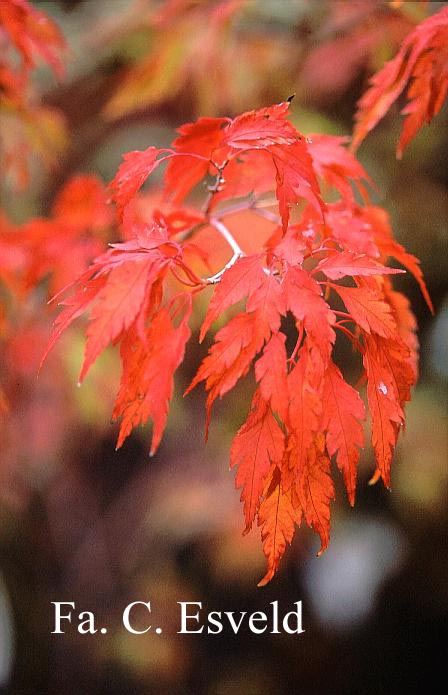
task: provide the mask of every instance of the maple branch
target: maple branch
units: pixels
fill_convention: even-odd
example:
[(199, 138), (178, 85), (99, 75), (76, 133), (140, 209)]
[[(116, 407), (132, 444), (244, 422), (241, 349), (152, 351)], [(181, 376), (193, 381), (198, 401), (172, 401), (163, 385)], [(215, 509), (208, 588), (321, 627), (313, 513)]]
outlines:
[(216, 168), (217, 172), (216, 179), (214, 185), (208, 187), (208, 196), (204, 204), (204, 213), (206, 216), (209, 215), (214, 197), (217, 192), (221, 191), (225, 182), (223, 175), (224, 170), (227, 165), (228, 161), (223, 162), (220, 166), (213, 162), (210, 163)]
[(219, 282), (223, 274), (231, 267), (236, 263), (236, 261), (244, 255), (243, 253), (234, 253), (232, 257), (226, 265), (218, 272), (214, 275), (210, 277), (204, 279), (203, 282), (207, 284), (215, 284)]
[[(260, 205), (273, 205), (271, 201), (261, 202), (254, 197), (251, 192), (245, 200), (230, 205), (224, 206), (220, 209), (214, 211), (216, 215), (212, 218), (217, 220), (217, 215), (221, 218), (247, 210), (251, 210), (255, 213), (259, 214), (270, 221), (276, 224), (280, 224), (280, 218), (274, 213), (263, 209)], [(206, 200), (204, 205), (205, 209), (205, 220), (195, 225), (190, 229), (180, 234), (178, 240), (184, 242), (191, 238), (195, 233), (209, 224), (214, 224), (208, 217), (214, 193), (210, 193)]]
[(280, 224), (281, 221), (279, 216), (272, 212), (263, 208), (257, 207), (253, 204), (252, 208), (256, 214), (257, 213), (260, 216), (274, 223), (279, 224)]
[(235, 264), (237, 260), (245, 255), (245, 254), (227, 228), (221, 221), (214, 218), (210, 218), (209, 222), (224, 238), (233, 250), (233, 254), (231, 258), (225, 266), (213, 276), (204, 279), (203, 282), (207, 284), (215, 284), (220, 281), (223, 274), (231, 267)]
[(219, 220), (211, 216), (209, 220), (210, 225), (214, 227), (223, 237), (231, 247), (234, 255), (243, 256), (245, 255), (231, 233), (225, 225)]
[(220, 209), (215, 211), (215, 214), (219, 214), (220, 217), (224, 217), (228, 215), (237, 213), (241, 211), (253, 209), (256, 202), (252, 192), (245, 200), (224, 207)]

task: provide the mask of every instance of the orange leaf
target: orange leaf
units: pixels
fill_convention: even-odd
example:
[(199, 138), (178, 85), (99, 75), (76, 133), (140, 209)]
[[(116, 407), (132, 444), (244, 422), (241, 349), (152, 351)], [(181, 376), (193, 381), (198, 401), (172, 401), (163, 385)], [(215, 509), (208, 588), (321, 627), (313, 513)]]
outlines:
[(330, 361), (325, 374), (325, 382), (323, 396), (323, 415), (322, 426), (326, 433), (326, 439), (327, 449), (330, 456), (336, 455), (336, 462), (343, 475), (350, 504), (354, 506), (357, 468), (360, 453), (359, 449), (363, 447), (364, 439), (362, 422), (365, 418), (365, 410), (364, 405), (357, 391), (345, 381), (340, 371), (334, 363)]
[(355, 322), (369, 334), (376, 333), (384, 337), (393, 337), (396, 333), (396, 325), (389, 306), (385, 301), (380, 292), (366, 287), (352, 288), (333, 285), (333, 288), (337, 291)]
[(167, 308), (161, 309), (154, 317), (148, 330), (146, 344), (140, 341), (135, 333), (130, 332), (123, 343), (121, 353), (123, 364), (123, 373), (113, 413), (113, 418), (122, 418), (117, 445), (117, 449), (121, 446), (126, 438), (135, 427), (151, 418), (154, 422), (150, 456), (154, 455), (159, 445), (166, 423), (169, 405), (173, 391), (173, 374), (184, 358), (185, 346), (190, 336), (188, 321), (191, 310), (191, 295), (182, 295), (186, 309), (177, 329)]
[(320, 535), (321, 545), (318, 555), (322, 554), (328, 546), (330, 535), (330, 502), (334, 497), (334, 488), (330, 473), (330, 461), (319, 442), (309, 449), (306, 463), (296, 483), (296, 488), (302, 511), (308, 525)]
[(267, 559), (268, 571), (258, 584), (259, 587), (266, 585), (272, 578), (277, 570), (280, 561), (285, 551), (287, 544), (291, 543), (295, 529), (295, 524), (299, 519), (291, 501), (291, 490), (284, 492), (279, 468), (273, 463), (267, 482), (265, 497), (260, 506), (258, 518), (258, 523), (261, 528), (264, 553)]
[(207, 313), (201, 328), (200, 335), (200, 343), (204, 339), (205, 335), (214, 321), (227, 309), (242, 299), (250, 293), (256, 290), (263, 281), (265, 276), (262, 269), (260, 253), (239, 259), (232, 266), (225, 271), (215, 289), (211, 300), (208, 307)]
[(233, 441), (230, 454), (231, 468), (238, 466), (235, 482), (237, 488), (242, 487), (241, 501), (243, 501), (246, 527), (246, 533), (250, 530), (258, 509), (264, 483), (272, 463), (281, 464), (284, 448), (284, 435), (273, 415), (269, 406), (263, 399), (258, 389), (254, 394), (251, 410), (246, 421), (239, 430)]
[(448, 8), (445, 7), (419, 24), (405, 39), (397, 55), (371, 78), (370, 87), (358, 103), (358, 110), (355, 117), (356, 121), (352, 144), (353, 149), (357, 148), (369, 132), (375, 127), (404, 89), (407, 83), (412, 80), (407, 95), (409, 102), (402, 112), (406, 116), (397, 149), (397, 156), (401, 157), (406, 146), (425, 122), (429, 122), (440, 111), (448, 90)]

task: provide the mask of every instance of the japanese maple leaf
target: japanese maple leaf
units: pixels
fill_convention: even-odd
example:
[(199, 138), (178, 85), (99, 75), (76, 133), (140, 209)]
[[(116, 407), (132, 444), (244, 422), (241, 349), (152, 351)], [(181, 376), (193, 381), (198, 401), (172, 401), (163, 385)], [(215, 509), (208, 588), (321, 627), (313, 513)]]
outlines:
[(258, 523), (261, 528), (261, 532), (263, 544), (263, 551), (267, 558), (268, 568), (266, 575), (260, 581), (258, 586), (264, 586), (271, 580), (277, 570), (278, 566), (287, 546), (292, 540), (295, 529), (295, 524), (300, 522), (300, 513), (294, 509), (291, 498), (292, 490), (284, 491), (282, 483), (280, 469), (273, 463), (265, 486), (266, 490), (259, 510)]
[(264, 399), (261, 392), (257, 390), (254, 395), (251, 410), (245, 422), (239, 430), (233, 441), (230, 454), (231, 468), (238, 466), (235, 482), (237, 488), (242, 488), (241, 499), (244, 505), (246, 532), (250, 530), (258, 509), (266, 478), (272, 463), (280, 464), (283, 456), (284, 448), (284, 435), (271, 410), (270, 406)]
[(153, 430), (150, 456), (154, 455), (159, 445), (166, 423), (169, 405), (173, 392), (173, 374), (184, 358), (185, 346), (190, 336), (188, 321), (191, 311), (191, 295), (185, 294), (181, 298), (185, 306), (184, 313), (179, 326), (175, 327), (168, 307), (161, 308), (155, 315), (147, 332), (146, 341), (142, 342), (134, 331), (129, 332), (122, 344), (121, 355), (124, 368), (119, 389), (112, 417), (122, 419), (116, 449), (122, 446), (125, 439), (137, 425), (146, 423), (150, 417), (153, 421)]
[(341, 248), (350, 253), (367, 255), (372, 259), (379, 260), (381, 254), (376, 242), (375, 233), (375, 222), (366, 213), (366, 208), (356, 205), (347, 206), (343, 201), (337, 201), (339, 202), (328, 205), (325, 215), (325, 219), (326, 227), (330, 236), (336, 240)]
[(372, 419), (372, 443), (375, 454), (378, 470), (386, 486), (390, 488), (390, 468), (400, 426), (404, 425), (404, 415), (394, 376), (387, 358), (385, 348), (387, 343), (380, 344), (374, 337), (366, 336), (365, 341), (366, 345), (363, 359), (368, 381), (367, 391), (369, 407)]
[(41, 361), (41, 367), (47, 356), (63, 333), (72, 323), (77, 318), (85, 312), (99, 293), (106, 283), (107, 277), (103, 275), (90, 280), (88, 286), (81, 284), (77, 289), (75, 293), (60, 303), (64, 308), (57, 317), (54, 323), (52, 334), (45, 352)]
[(272, 236), (268, 241), (266, 245), (268, 250), (268, 257), (271, 261), (274, 259), (286, 262), (287, 266), (302, 266), (305, 254), (306, 248), (302, 233), (302, 226), (298, 224), (294, 225), (290, 225), (286, 233), (284, 235), (282, 228), (278, 227)]
[(361, 193), (365, 196), (364, 182), (372, 184), (370, 177), (352, 153), (345, 146), (349, 141), (349, 137), (317, 134), (311, 134), (307, 139), (307, 148), (312, 158), (315, 172), (329, 186), (336, 189), (348, 203), (353, 203), (355, 199), (351, 181), (356, 184)]
[(407, 360), (411, 366), (413, 371), (415, 382), (418, 377), (419, 342), (416, 334), (417, 330), (417, 321), (410, 307), (410, 302), (402, 293), (394, 291), (392, 287), (386, 281), (384, 289), (387, 298), (390, 305), (393, 316), (397, 325), (397, 330), (400, 337), (409, 350), (409, 356)]
[[(56, 321), (50, 347), (75, 318), (90, 310), (82, 378), (106, 345), (119, 343), (123, 370), (113, 416), (121, 420), (117, 447), (140, 424), (153, 420), (151, 454), (157, 450), (164, 429), (173, 392), (173, 374), (182, 361), (189, 334), (188, 319), (198, 296), (207, 288), (214, 287), (198, 337), (200, 343), (218, 319), (223, 323), (185, 393), (204, 381), (206, 400), (206, 437), (214, 402), (228, 393), (254, 368), (256, 387), (249, 414), (233, 440), (230, 458), (243, 504), (245, 533), (258, 521), (268, 568), (261, 586), (272, 578), (296, 528), (303, 520), (319, 534), (322, 553), (330, 538), (330, 505), (335, 493), (330, 470), (332, 457), (342, 473), (350, 503), (354, 503), (357, 467), (363, 443), (364, 403), (333, 360), (336, 336), (343, 334), (362, 357), (362, 378), (367, 380), (367, 400), (372, 421), (372, 443), (377, 464), (376, 473), (389, 487), (392, 456), (417, 374), (416, 322), (405, 298), (393, 288), (393, 275), (403, 271), (386, 266), (391, 256), (413, 273), (428, 298), (418, 261), (395, 242), (386, 213), (379, 208), (355, 202), (349, 178), (361, 191), (367, 176), (340, 139), (323, 137), (308, 143), (287, 119), (288, 105), (283, 103), (228, 119), (200, 119), (181, 128), (173, 150), (148, 149), (126, 155), (110, 188), (123, 222), (124, 242), (111, 244), (74, 283), (74, 293)], [(169, 161), (164, 191), (178, 206), (198, 182), (212, 179), (200, 210), (182, 207), (152, 210), (151, 222), (130, 206), (147, 177), (165, 160)], [(260, 206), (259, 192), (276, 191), (280, 215)], [(317, 178), (341, 196), (338, 202), (323, 206)], [(290, 206), (301, 203), (296, 219), (290, 224)], [(268, 218), (259, 240), (260, 216)], [(233, 212), (244, 210), (244, 222)], [(233, 196), (240, 198), (236, 204), (226, 202)], [(64, 204), (58, 214), (64, 219)]]
[(389, 305), (384, 300), (384, 298), (379, 291), (366, 287), (351, 288), (334, 285), (334, 288), (340, 296), (352, 317), (355, 322), (369, 334), (376, 333), (384, 337), (393, 337), (396, 333), (396, 324)]
[(286, 300), (283, 287), (273, 273), (269, 272), (269, 274), (265, 274), (261, 283), (251, 291), (246, 303), (246, 310), (249, 312), (258, 310), (261, 316), (271, 331), (275, 333), (279, 330), (281, 323), (281, 317), (286, 314)]
[(320, 196), (320, 189), (314, 172), (311, 158), (304, 141), (300, 140), (290, 145), (273, 145), (269, 149), (272, 155), (276, 171), (276, 194), (279, 204), (279, 209), (284, 232), (288, 226), (291, 206), (303, 200), (307, 200), (319, 213), (326, 208)]
[(313, 446), (309, 449), (305, 464), (301, 470), (296, 485), (297, 494), (302, 512), (307, 524), (319, 534), (322, 545), (317, 555), (321, 555), (328, 546), (330, 535), (330, 502), (334, 497), (334, 488), (330, 473), (330, 462), (323, 445), (322, 438), (317, 438)]
[(217, 397), (221, 397), (235, 386), (238, 380), (247, 374), (254, 358), (261, 349), (269, 336), (269, 327), (260, 312), (254, 311), (249, 313), (239, 314), (229, 321), (216, 335), (215, 342), (210, 349), (209, 353), (204, 359), (198, 371), (185, 394), (189, 393), (199, 382), (204, 380), (208, 392), (207, 403), (207, 433), (213, 404)]
[(119, 244), (114, 244), (112, 248), (97, 259), (75, 284), (80, 289), (68, 302), (67, 306), (58, 318), (50, 344), (53, 345), (62, 331), (66, 329), (79, 314), (91, 306), (84, 360), (80, 376), (80, 382), (84, 379), (90, 367), (109, 343), (116, 343), (135, 321), (140, 331), (148, 314), (151, 312), (152, 290), (176, 260), (166, 235), (155, 224), (147, 233), (134, 240)]
[(323, 397), (324, 406), (322, 416), (322, 426), (326, 433), (326, 439), (327, 449), (330, 456), (336, 455), (336, 462), (343, 475), (350, 503), (354, 506), (357, 468), (360, 454), (360, 450), (363, 446), (364, 438), (362, 422), (365, 418), (365, 407), (357, 391), (346, 382), (337, 366), (332, 361), (328, 364), (325, 374)]
[(423, 277), (423, 273), (420, 266), (420, 261), (414, 255), (407, 252), (403, 246), (390, 237), (387, 239), (378, 239), (378, 246), (385, 255), (394, 257), (412, 274), (418, 283), (424, 298), (431, 312), (434, 313), (434, 308), (425, 282)]
[(108, 275), (106, 283), (96, 297), (96, 301), (90, 314), (84, 361), (79, 380), (83, 380), (88, 370), (108, 344), (115, 341), (124, 330), (128, 329), (136, 318), (143, 305), (148, 286), (155, 283), (167, 262), (161, 258), (155, 258), (148, 261), (141, 260), (125, 262), (112, 269)]
[(150, 145), (145, 151), (133, 151), (125, 154), (115, 177), (109, 185), (112, 197), (116, 204), (118, 216), (122, 219), (126, 207), (139, 190), (150, 175), (167, 157), (173, 151), (164, 149), (159, 149)]
[(211, 203), (213, 210), (221, 202), (231, 199), (251, 195), (261, 195), (271, 191), (273, 178), (275, 174), (274, 162), (268, 150), (264, 148), (235, 151), (236, 155), (226, 165), (221, 180)]
[(309, 450), (319, 430), (322, 410), (322, 396), (321, 391), (323, 384), (319, 372), (314, 372), (310, 341), (306, 341), (299, 352), (298, 361), (288, 375), (287, 381), (289, 402), (288, 423), (289, 436), (288, 441), (286, 464), (283, 476), (284, 485), (287, 490), (292, 484), (297, 485), (306, 464)]
[(277, 413), (283, 421), (287, 421), (288, 411), (287, 359), (285, 344), (286, 336), (282, 333), (273, 333), (265, 347), (262, 355), (255, 364), (255, 371), (256, 379), (260, 386), (260, 392), (264, 400), (270, 404), (273, 411)]
[(262, 284), (265, 279), (265, 275), (262, 268), (261, 259), (261, 254), (256, 254), (250, 256), (241, 258), (224, 273), (220, 281), (216, 286), (214, 293), (208, 307), (207, 314), (202, 325), (200, 333), (200, 343), (202, 341), (213, 322), (227, 309), (254, 291)]
[(329, 278), (333, 280), (341, 279), (346, 276), (370, 276), (394, 274), (405, 272), (399, 269), (390, 268), (383, 265), (363, 254), (356, 254), (346, 251), (328, 257), (319, 263), (315, 270), (321, 271)]
[(65, 41), (57, 25), (43, 12), (35, 8), (26, 0), (9, 0), (0, 2), (0, 26), (12, 42), (21, 56), (25, 70), (35, 66), (35, 59), (37, 55), (46, 62), (58, 76), (63, 76), (64, 68), (60, 55), (65, 47)]
[(429, 123), (440, 110), (445, 99), (448, 87), (448, 8), (445, 7), (419, 24), (405, 39), (397, 55), (371, 78), (371, 86), (359, 101), (352, 144), (355, 150), (367, 135), (383, 117), (411, 80), (407, 93), (408, 103), (402, 111), (405, 118), (401, 135), (397, 147), (397, 156), (401, 157), (406, 146), (425, 122)]
[(179, 137), (174, 140), (173, 147), (177, 153), (194, 153), (201, 156), (205, 159), (189, 160), (187, 167), (183, 158), (173, 158), (168, 165), (165, 176), (165, 188), (174, 205), (180, 204), (196, 184), (202, 180), (209, 170), (210, 166), (210, 159), (214, 158), (215, 151), (222, 147), (223, 135), (223, 126), (227, 124), (229, 119), (221, 118), (200, 118), (196, 122), (183, 125), (178, 129)]
[(332, 327), (337, 319), (323, 298), (320, 285), (311, 278), (307, 272), (300, 268), (290, 268), (284, 282), (288, 308), (291, 310), (298, 322), (302, 323), (310, 340), (321, 356), (324, 365), (328, 359), (336, 336)]
[(290, 145), (304, 138), (286, 118), (289, 110), (289, 102), (284, 102), (274, 106), (244, 113), (231, 121), (224, 130), (224, 142), (234, 149), (245, 149), (253, 147), (268, 147), (275, 144)]

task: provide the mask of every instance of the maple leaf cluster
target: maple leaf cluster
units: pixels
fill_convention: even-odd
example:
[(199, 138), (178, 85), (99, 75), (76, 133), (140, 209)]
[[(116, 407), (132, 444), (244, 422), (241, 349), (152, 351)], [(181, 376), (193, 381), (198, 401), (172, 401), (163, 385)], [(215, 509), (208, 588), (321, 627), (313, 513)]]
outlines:
[(439, 112), (444, 102), (448, 87), (448, 8), (445, 7), (419, 24), (404, 40), (397, 55), (370, 79), (371, 86), (360, 99), (355, 117), (356, 123), (353, 136), (353, 148), (357, 147), (384, 116), (408, 84), (407, 97), (408, 102), (401, 112), (406, 116), (397, 146), (397, 156), (401, 157), (404, 150), (424, 123), (429, 123)]
[[(263, 105), (268, 93), (272, 99), (283, 91), (278, 85), (293, 84), (300, 97), (302, 105), (331, 104), (344, 95), (359, 76), (377, 66), (378, 57), (395, 50), (415, 24), (398, 3), (321, 1), (318, 24), (315, 20), (313, 3), (304, 3), (299, 12), (296, 3), (283, 3), (284, 9), (278, 15), (274, 5), (267, 8), (265, 0), (205, 0), (199, 3), (189, 0), (167, 0), (158, 7), (133, 5), (96, 28), (91, 42), (96, 46), (138, 44), (132, 55), (118, 51), (122, 64), (120, 81), (102, 113), (108, 119), (113, 120), (146, 107), (169, 103), (173, 99), (187, 99), (193, 113), (215, 115), (230, 111), (237, 113), (251, 105)], [(276, 17), (277, 31), (271, 31), (272, 10)], [(239, 70), (236, 74), (234, 68), (235, 55), (238, 55)], [(140, 44), (137, 39), (143, 35), (148, 39)], [(296, 40), (306, 33), (307, 41)]]
[[(416, 323), (406, 298), (393, 288), (392, 276), (404, 270), (386, 266), (392, 257), (414, 275), (430, 305), (418, 260), (395, 241), (385, 211), (369, 203), (366, 188), (369, 178), (342, 138), (325, 135), (305, 138), (288, 119), (288, 102), (229, 118), (203, 118), (182, 126), (170, 149), (151, 148), (126, 153), (109, 190), (122, 224), (124, 242), (114, 243), (80, 276), (55, 323), (49, 349), (69, 325), (84, 312), (90, 313), (80, 382), (108, 344), (119, 345), (123, 372), (112, 416), (120, 421), (118, 448), (135, 427), (152, 419), (153, 426), (150, 453), (154, 455), (161, 441), (174, 388), (174, 373), (182, 362), (191, 332), (188, 321), (194, 308), (203, 306), (203, 297), (213, 290), (199, 334), (200, 342), (218, 320), (220, 327), (186, 393), (204, 381), (208, 431), (213, 405), (253, 369), (256, 385), (248, 417), (236, 435), (231, 448), (231, 467), (236, 468), (236, 486), (241, 489), (246, 533), (258, 522), (268, 569), (260, 584), (270, 581), (295, 530), (303, 521), (319, 534), (322, 552), (328, 545), (330, 533), (330, 504), (334, 497), (331, 460), (342, 473), (350, 503), (354, 504), (357, 467), (364, 440), (365, 406), (357, 387), (366, 382), (377, 477), (389, 486), (393, 451), (405, 419), (404, 408), (417, 377)], [(145, 221), (134, 206), (145, 180), (165, 162), (164, 205)], [(358, 355), (359, 378), (355, 386), (348, 382), (333, 358), (336, 340), (348, 340)], [(205, 185), (208, 191), (200, 207), (191, 208), (188, 201), (195, 201)], [(269, 225), (269, 235), (257, 239), (260, 218)], [(223, 263), (215, 250), (224, 242), (229, 248)]]
[[(108, 194), (102, 181), (94, 175), (83, 174), (71, 177), (57, 194), (49, 217), (33, 218), (20, 225), (14, 225), (4, 215), (0, 213), (0, 251), (2, 258), (0, 269), (0, 278), (10, 294), (20, 298), (25, 297), (44, 280), (48, 280), (48, 295), (53, 296), (75, 280), (104, 248), (114, 222), (114, 212), (108, 203)], [(70, 263), (60, 262), (69, 257)]]
[(64, 75), (64, 65), (61, 58), (66, 46), (65, 40), (56, 23), (43, 12), (35, 8), (26, 0), (1, 0), (0, 5), (0, 31), (3, 52), (0, 61), (0, 100), (1, 114), (0, 127), (2, 158), (2, 166), (5, 172), (11, 175), (18, 187), (23, 188), (28, 184), (29, 176), (27, 161), (32, 153), (38, 154), (46, 164), (53, 164), (56, 157), (64, 147), (66, 138), (65, 124), (60, 113), (54, 109), (41, 105), (31, 85), (30, 74), (40, 60), (44, 62), (59, 79)]

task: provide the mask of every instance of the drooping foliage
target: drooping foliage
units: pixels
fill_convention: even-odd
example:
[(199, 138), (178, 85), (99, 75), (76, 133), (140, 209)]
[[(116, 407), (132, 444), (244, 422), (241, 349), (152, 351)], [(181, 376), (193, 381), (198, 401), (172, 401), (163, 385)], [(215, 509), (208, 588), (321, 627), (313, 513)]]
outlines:
[(434, 116), (438, 114), (445, 100), (448, 87), (448, 7), (444, 7), (440, 11), (429, 17), (415, 28), (404, 40), (396, 56), (371, 78), (370, 87), (359, 101), (358, 110), (355, 116), (356, 124), (353, 136), (353, 148), (357, 147), (384, 116), (407, 86), (407, 103), (401, 112), (405, 117), (400, 138), (397, 145), (397, 156), (401, 157), (405, 148), (424, 124), (430, 122)]
[[(201, 342), (218, 319), (220, 326), (186, 393), (203, 381), (207, 395), (206, 420), (209, 429), (213, 405), (253, 369), (256, 382), (251, 408), (231, 447), (231, 466), (236, 468), (236, 486), (241, 489), (246, 532), (257, 522), (260, 527), (268, 567), (262, 585), (272, 578), (297, 525), (304, 521), (319, 534), (322, 552), (328, 545), (330, 533), (330, 505), (335, 495), (330, 465), (332, 458), (343, 475), (350, 503), (354, 503), (358, 460), (364, 443), (365, 407), (356, 385), (363, 377), (367, 382), (367, 397), (378, 474), (389, 487), (392, 456), (405, 417), (404, 408), (417, 377), (415, 323), (405, 298), (393, 288), (392, 277), (404, 270), (386, 265), (394, 259), (414, 274), (429, 301), (417, 260), (394, 241), (385, 211), (368, 203), (366, 189), (369, 178), (341, 138), (326, 136), (304, 137), (288, 119), (288, 102), (242, 114), (235, 118), (203, 118), (181, 127), (171, 149), (150, 148), (126, 154), (110, 187), (127, 238), (98, 257), (76, 282), (57, 319), (50, 347), (72, 321), (87, 310), (89, 314), (85, 355), (80, 381), (108, 344), (120, 345), (122, 376), (113, 416), (121, 421), (118, 447), (137, 425), (153, 420), (151, 455), (157, 451), (167, 418), (175, 371), (181, 363), (191, 334), (188, 324), (191, 312), (203, 302), (202, 293), (212, 292), (199, 337)], [(135, 198), (148, 177), (165, 162), (165, 209), (156, 211), (151, 220), (144, 222), (135, 214)], [(359, 355), (357, 383), (349, 383), (334, 360), (335, 341), (348, 340)], [(261, 216), (271, 225), (270, 234), (247, 250), (247, 225), (253, 224), (254, 235)], [(228, 243), (227, 259), (214, 258), (214, 243), (204, 244), (204, 231)], [(208, 192), (195, 214), (184, 204), (205, 180)], [(339, 194), (339, 200), (326, 204), (321, 193), (321, 184)]]
[[(182, 363), (195, 320), (208, 302), (198, 337), (201, 343), (217, 324), (213, 340), (185, 394), (203, 382), (206, 393), (206, 434), (211, 424), (213, 405), (251, 372), (255, 380), (250, 409), (231, 445), (230, 460), (243, 505), (244, 533), (258, 524), (268, 566), (261, 585), (271, 580), (297, 526), (304, 522), (317, 532), (323, 553), (330, 539), (330, 507), (334, 494), (332, 466), (341, 472), (350, 504), (354, 505), (358, 467), (369, 415), (376, 469), (372, 478), (390, 486), (392, 458), (418, 372), (417, 324), (405, 296), (393, 288), (393, 276), (406, 270), (414, 276), (431, 311), (432, 305), (417, 258), (394, 239), (386, 211), (369, 203), (369, 177), (348, 147), (349, 138), (318, 134), (305, 137), (290, 121), (287, 101), (229, 118), (204, 117), (181, 126), (171, 148), (127, 152), (109, 188), (117, 218), (100, 180), (90, 175), (74, 176), (60, 191), (48, 215), (16, 226), (0, 216), (2, 304), (0, 312), (2, 339), (17, 362), (29, 369), (29, 345), (42, 330), (16, 321), (15, 308), (32, 295), (35, 307), (53, 293), (64, 297), (46, 353), (76, 318), (88, 313), (87, 338), (80, 382), (107, 345), (119, 346), (123, 372), (112, 415), (120, 422), (117, 448), (138, 425), (152, 421), (151, 456), (160, 445), (174, 391), (174, 374)], [(6, 50), (0, 66), (1, 131), (4, 171), (23, 186), (28, 182), (28, 155), (37, 154), (50, 163), (61, 152), (66, 134), (59, 112), (41, 103), (30, 81), (31, 70), (42, 61), (60, 78), (65, 42), (55, 23), (25, 0), (0, 1), (0, 25)], [(185, 83), (194, 84), (219, 58), (224, 65), (225, 89), (231, 92), (232, 71), (226, 58), (233, 46), (232, 21), (250, 5), (243, 1), (197, 4), (174, 0), (151, 18), (151, 27), (163, 36), (149, 56), (129, 69), (102, 113), (113, 121), (139, 107), (166, 99)], [(398, 147), (399, 155), (423, 123), (439, 112), (447, 91), (447, 9), (425, 20), (405, 39), (397, 56), (372, 78), (371, 86), (360, 102), (352, 145), (353, 151), (408, 86), (405, 123)], [(139, 207), (143, 185), (159, 167), (164, 170), (163, 201), (147, 215)], [(343, 41), (372, 50), (379, 40), (368, 14), (355, 23)], [(350, 380), (337, 363), (335, 345), (347, 340), (354, 350)], [(198, 20), (205, 36), (192, 40), (187, 29)], [(331, 4), (335, 19), (350, 6)], [(211, 113), (222, 113), (217, 89)], [(7, 399), (0, 389), (0, 412), (6, 411)], [(386, 12), (388, 26), (395, 26), (397, 16)], [(323, 47), (332, 52), (340, 37)], [(216, 48), (224, 42), (227, 52), (223, 57)], [(204, 89), (198, 103), (209, 103)], [(399, 39), (405, 25), (400, 16)]]

